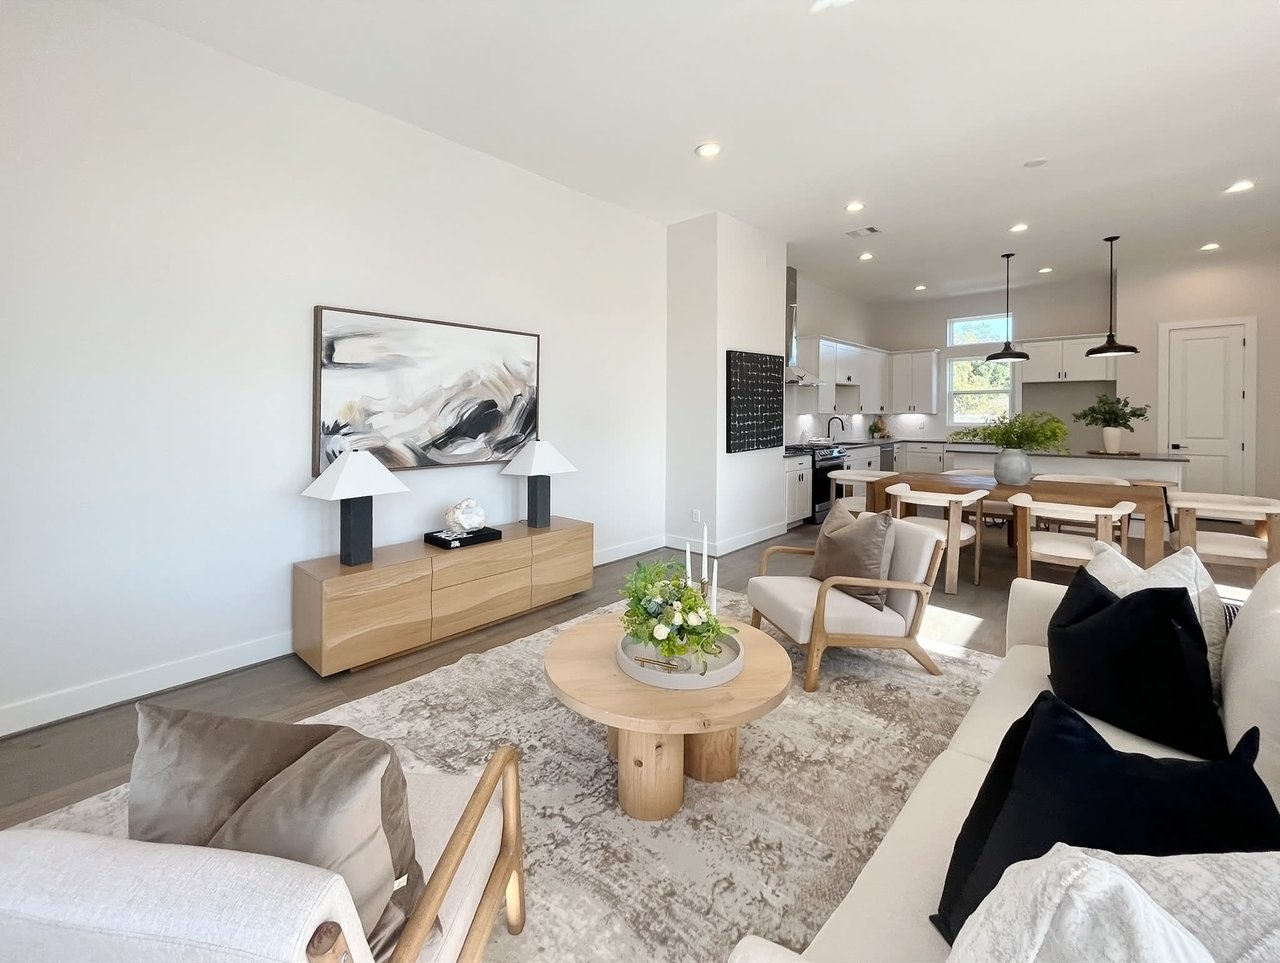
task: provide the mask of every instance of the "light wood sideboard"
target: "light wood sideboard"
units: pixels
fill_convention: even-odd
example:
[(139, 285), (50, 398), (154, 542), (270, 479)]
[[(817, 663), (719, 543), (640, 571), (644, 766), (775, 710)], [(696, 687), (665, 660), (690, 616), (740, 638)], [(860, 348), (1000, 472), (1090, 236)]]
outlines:
[(420, 541), (375, 548), (372, 563), (346, 567), (334, 556), (296, 563), (293, 569), (293, 649), (320, 676), (357, 668), (479, 628), (564, 599), (593, 586), (593, 527), (590, 523), (556, 516), (548, 528), (529, 528), (523, 521), (497, 527), (504, 533), (501, 540), (453, 550), (440, 549)]

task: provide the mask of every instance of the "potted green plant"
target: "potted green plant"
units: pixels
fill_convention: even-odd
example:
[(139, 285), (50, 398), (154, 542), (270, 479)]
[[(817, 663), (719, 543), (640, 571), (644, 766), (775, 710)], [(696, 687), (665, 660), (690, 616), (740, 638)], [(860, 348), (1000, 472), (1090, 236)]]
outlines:
[(1047, 412), (1022, 412), (1013, 416), (1001, 415), (985, 424), (955, 431), (950, 436), (950, 440), (986, 443), (1001, 448), (995, 459), (994, 475), (999, 484), (1022, 485), (1030, 481), (1032, 473), (1027, 451), (1064, 452), (1068, 428), (1061, 419)]
[(1098, 395), (1094, 404), (1072, 415), (1074, 420), (1089, 426), (1102, 428), (1104, 450), (1110, 454), (1118, 454), (1121, 450), (1121, 431), (1126, 430), (1130, 432), (1134, 430), (1132, 424), (1133, 420), (1148, 420), (1149, 406), (1132, 406), (1128, 397), (1120, 398), (1104, 393)]

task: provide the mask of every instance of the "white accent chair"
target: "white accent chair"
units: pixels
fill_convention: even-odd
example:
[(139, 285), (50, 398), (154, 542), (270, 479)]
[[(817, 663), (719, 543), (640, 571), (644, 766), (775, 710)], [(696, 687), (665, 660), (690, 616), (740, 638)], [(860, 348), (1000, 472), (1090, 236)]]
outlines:
[[(1115, 542), (1115, 523), (1130, 516), (1137, 506), (1132, 501), (1121, 501), (1112, 506), (1092, 506), (1036, 501), (1029, 493), (1017, 493), (1008, 500), (1014, 508), (1026, 508), (1029, 518), (1027, 531), (1018, 531), (1018, 569), (1020, 577), (1029, 577), (1031, 561), (1038, 561), (1075, 568), (1086, 564), (1093, 559), (1093, 541)], [(1036, 518), (1090, 524), (1094, 531), (1088, 535), (1077, 535), (1058, 531), (1036, 530), (1035, 525)], [(1128, 526), (1121, 524), (1120, 529), (1120, 551), (1128, 553)]]
[[(1280, 562), (1280, 500), (1258, 496), (1170, 491), (1167, 495), (1170, 507), (1177, 515), (1175, 543), (1178, 548), (1191, 547), (1206, 563), (1253, 568), (1256, 578), (1271, 565)], [(1198, 529), (1198, 517), (1241, 522), (1253, 522), (1254, 535)]]
[[(752, 608), (752, 625), (758, 628), (764, 618), (777, 628), (791, 641), (807, 649), (804, 690), (811, 692), (817, 689), (821, 658), (828, 647), (889, 648), (904, 650), (934, 676), (942, 673), (918, 642), (917, 635), (941, 561), (943, 546), (941, 537), (925, 527), (892, 520), (894, 540), (887, 580), (836, 575), (821, 582), (809, 576), (767, 575), (770, 559), (779, 554), (814, 555), (815, 549), (776, 545), (765, 550), (758, 575), (748, 581), (747, 596)], [(841, 591), (832, 591), (838, 584), (888, 589), (884, 610), (880, 610)]]
[[(958, 587), (959, 553), (962, 547), (974, 545), (974, 585), (980, 584), (982, 545), (980, 520), (983, 513), (983, 501), (990, 492), (982, 488), (962, 494), (954, 494), (914, 491), (904, 482), (887, 487), (885, 493), (889, 496), (892, 515), (911, 524), (927, 527), (942, 537), (946, 551), (946, 566), (944, 588), (945, 594), (956, 594)], [(945, 518), (913, 516), (902, 517), (902, 505), (944, 508)], [(969, 524), (963, 520), (965, 509), (971, 506), (976, 524)]]
[[(833, 505), (838, 497), (850, 511), (856, 514), (867, 510), (865, 485), (896, 474), (898, 472), (866, 469), (841, 469), (830, 473), (829, 478), (832, 486), (831, 497)], [(864, 485), (863, 494), (843, 495), (844, 488), (853, 488), (858, 485)]]
[[(155, 843), (60, 830), (12, 829), (0, 833), (0, 960), (45, 963), (90, 959), (154, 963), (174, 961), (317, 963), (372, 963), (373, 958), (344, 878), (329, 870), (276, 857), (205, 847)], [(410, 915), (391, 957), (392, 963), (447, 963), (480, 960), (505, 897), (507, 928), (516, 935), (524, 926), (524, 877), (517, 752), (512, 746), (500, 746), (479, 778), (406, 772), (409, 811), (418, 862), (428, 875), (423, 893)], [(428, 943), (435, 919), (440, 918), (442, 937)]]

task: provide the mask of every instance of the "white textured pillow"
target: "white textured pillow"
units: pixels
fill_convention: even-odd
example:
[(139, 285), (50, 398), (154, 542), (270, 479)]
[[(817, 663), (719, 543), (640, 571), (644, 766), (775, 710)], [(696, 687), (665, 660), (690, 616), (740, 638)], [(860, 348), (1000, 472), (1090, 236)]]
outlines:
[(1194, 550), (1189, 547), (1182, 549), (1145, 570), (1128, 559), (1112, 544), (1095, 540), (1092, 560), (1085, 569), (1102, 584), (1118, 596), (1123, 597), (1143, 589), (1157, 587), (1186, 587), (1198, 617), (1206, 640), (1210, 673), (1215, 699), (1221, 701), (1222, 660), (1227, 636), (1226, 618), (1221, 599), (1212, 578)]
[(947, 959), (951, 963), (986, 961), (997, 963), (1072, 963), (1083, 960), (1155, 960), (1176, 963), (1212, 961), (1215, 957), (1188, 929), (1141, 888), (1124, 870), (1083, 850), (1059, 843), (1046, 856), (1008, 866), (997, 885), (964, 924)]

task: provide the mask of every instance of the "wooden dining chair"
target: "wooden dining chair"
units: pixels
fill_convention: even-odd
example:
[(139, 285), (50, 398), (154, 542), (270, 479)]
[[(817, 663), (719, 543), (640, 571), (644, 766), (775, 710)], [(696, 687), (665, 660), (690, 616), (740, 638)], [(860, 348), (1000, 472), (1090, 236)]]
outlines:
[[(1019, 525), (1017, 545), (1019, 577), (1031, 577), (1031, 561), (1037, 561), (1078, 568), (1092, 560), (1094, 539), (1114, 544), (1117, 521), (1130, 516), (1137, 506), (1132, 501), (1121, 501), (1112, 506), (1093, 506), (1037, 501), (1028, 493), (1020, 492), (1010, 497), (1009, 502), (1016, 509), (1025, 509), (1029, 523), (1024, 527)], [(1076, 523), (1092, 523), (1094, 530), (1091, 535), (1079, 535), (1057, 531), (1035, 530), (1036, 518), (1061, 519)], [(1120, 551), (1128, 553), (1128, 526), (1120, 526)]]
[[(829, 478), (832, 487), (831, 498), (833, 505), (838, 497), (852, 512), (856, 514), (867, 510), (867, 499), (865, 487), (872, 482), (897, 474), (896, 472), (870, 469), (841, 469), (830, 473)], [(859, 485), (865, 486), (863, 494), (843, 494), (845, 488), (854, 488)]]
[[(1167, 496), (1171, 508), (1176, 514), (1176, 533), (1173, 538), (1178, 548), (1191, 547), (1205, 563), (1253, 568), (1256, 578), (1271, 565), (1280, 562), (1280, 500), (1260, 496), (1170, 491)], [(1200, 529), (1198, 522), (1202, 518), (1253, 524), (1253, 535)]]
[[(982, 500), (989, 494), (988, 490), (980, 489), (961, 494), (936, 493), (913, 490), (906, 482), (888, 486), (885, 492), (890, 497), (891, 513), (904, 521), (926, 527), (937, 533), (944, 541), (946, 554), (944, 588), (945, 594), (956, 594), (958, 587), (959, 553), (962, 547), (974, 545), (974, 584), (979, 585), (982, 549), (981, 524), (974, 525), (962, 520), (965, 509), (972, 506), (976, 517), (980, 518), (982, 513)], [(902, 516), (903, 505), (939, 507), (944, 510), (944, 518)]]
[[(1119, 487), (1131, 487), (1131, 481), (1117, 476), (1092, 475), (1065, 473), (1048, 473), (1033, 476), (1033, 481), (1056, 482), (1103, 485)], [(1080, 528), (1083, 523), (1070, 519), (1050, 518), (1046, 517), (1039, 520), (1047, 527), (1052, 525), (1060, 532), (1064, 524), (1070, 527)], [(1130, 516), (1127, 515), (1116, 521), (1117, 531), (1121, 542), (1127, 545)], [(1091, 519), (1085, 524), (1092, 528), (1093, 520)]]
[[(995, 522), (1011, 522), (1013, 514), (1013, 508), (1005, 501), (983, 498), (981, 506), (982, 517), (980, 521), (985, 522), (989, 519)], [(980, 469), (949, 469), (940, 473), (944, 475), (952, 475), (981, 476)], [(964, 514), (966, 518), (977, 518), (976, 512), (966, 509)]]

